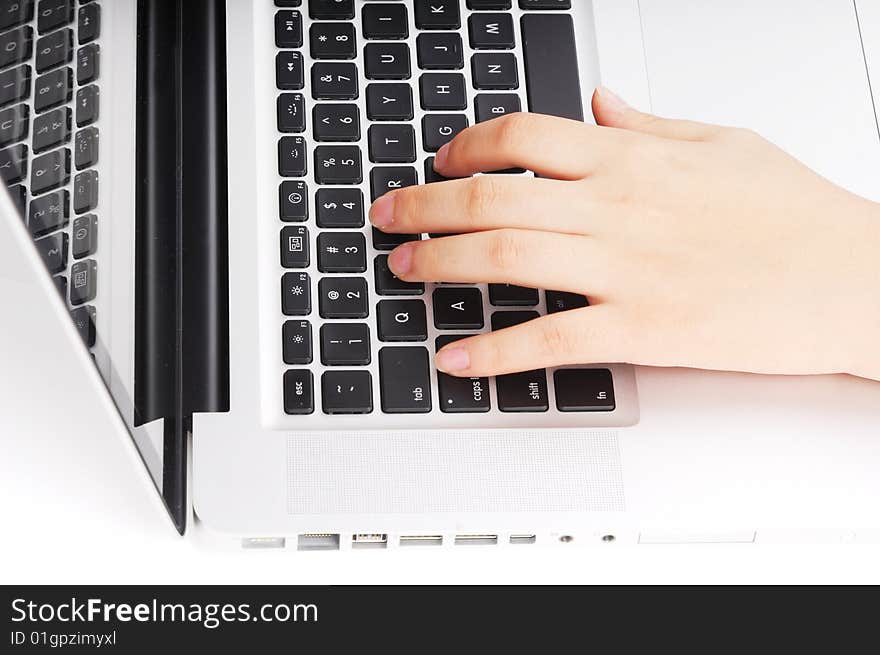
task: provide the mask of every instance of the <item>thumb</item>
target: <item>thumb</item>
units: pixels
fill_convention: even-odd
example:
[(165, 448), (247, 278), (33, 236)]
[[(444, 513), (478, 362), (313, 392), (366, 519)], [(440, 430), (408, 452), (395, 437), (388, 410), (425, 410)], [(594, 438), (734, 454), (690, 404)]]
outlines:
[(598, 125), (645, 133), (664, 138), (693, 141), (708, 140), (720, 130), (717, 126), (691, 121), (667, 119), (633, 109), (617, 95), (605, 87), (597, 87), (592, 98), (592, 109)]

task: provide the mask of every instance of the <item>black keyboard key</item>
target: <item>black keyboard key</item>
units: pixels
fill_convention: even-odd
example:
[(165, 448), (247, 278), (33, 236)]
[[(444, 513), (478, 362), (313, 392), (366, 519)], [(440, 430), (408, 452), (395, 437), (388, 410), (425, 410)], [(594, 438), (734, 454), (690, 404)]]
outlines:
[(307, 365), (312, 363), (313, 359), (312, 330), (311, 325), (308, 321), (289, 320), (284, 323), (282, 330), (282, 351), (284, 363), (291, 365)]
[(37, 16), (38, 30), (42, 34), (72, 22), (74, 17), (74, 4), (73, 0), (39, 0), (37, 7)]
[(282, 137), (279, 141), (279, 174), (283, 177), (302, 177), (306, 175), (307, 169), (306, 143), (303, 137), (295, 136), (297, 137)]
[(25, 217), (25, 212), (27, 200), (27, 193), (26, 188), (22, 183), (8, 188), (9, 193), (18, 211), (19, 215), (23, 218)]
[(80, 8), (78, 18), (78, 43), (81, 45), (89, 43), (100, 37), (101, 25), (101, 10), (100, 5), (96, 3), (91, 3)]
[[(506, 412), (541, 412), (549, 410), (546, 372), (543, 368), (531, 371), (497, 376), (496, 382), (499, 410)], [(509, 311), (507, 312), (495, 312), (492, 316), (492, 330), (496, 331), (524, 323), (538, 317), (538, 313), (533, 311)]]
[[(464, 378), (451, 376), (438, 371), (438, 385), (439, 407), (442, 412), (449, 413), (481, 413), (488, 412), (491, 408), (491, 403), (488, 377)], [(436, 338), (436, 350), (438, 351), (447, 345), (472, 335), (443, 335)]]
[(573, 20), (570, 15), (535, 14), (522, 16), (523, 51), (529, 108), (531, 112), (583, 121), (584, 117)]
[(33, 146), (36, 153), (42, 152), (69, 142), (72, 123), (72, 113), (70, 109), (65, 107), (39, 115), (34, 119), (33, 134)]
[(496, 377), (496, 385), (499, 409), (503, 412), (545, 412), (549, 409), (546, 373), (544, 369), (504, 375)]
[(36, 59), (35, 63), (37, 72), (41, 73), (54, 67), (72, 61), (73, 51), (73, 34), (70, 28), (54, 32), (37, 40), (36, 47)]
[(371, 352), (369, 327), (362, 323), (327, 323), (321, 327), (320, 333), (321, 341), (321, 362), (326, 366), (365, 366), (371, 363)]
[(433, 309), (435, 328), (445, 330), (478, 330), (484, 328), (483, 301), (481, 291), (477, 288), (449, 287), (439, 287), (433, 291)]
[(31, 21), (34, 13), (34, 0), (6, 0), (0, 4), (0, 30), (5, 30)]
[(32, 200), (29, 207), (28, 225), (32, 235), (37, 237), (67, 225), (69, 218), (69, 194), (65, 189)]
[(474, 88), (480, 90), (510, 90), (519, 88), (519, 78), (516, 57), (511, 53), (477, 53), (472, 58), (472, 78)]
[(373, 247), (377, 250), (384, 251), (389, 251), (404, 243), (421, 240), (421, 234), (392, 234), (381, 231), (374, 227), (372, 230)]
[(360, 273), (366, 271), (366, 245), (364, 235), (359, 232), (323, 232), (318, 237), (317, 243), (318, 259), (318, 267), (321, 272), (328, 273)]
[(39, 254), (50, 274), (54, 275), (67, 269), (68, 251), (68, 236), (64, 233), (55, 233), (34, 242)]
[(499, 50), (515, 48), (515, 32), (512, 18), (510, 14), (472, 14), (468, 21), (469, 37), (471, 48), (476, 50), (483, 49)]
[(91, 44), (81, 48), (77, 51), (77, 84), (84, 85), (93, 82), (98, 79), (100, 72), (100, 47), (96, 44)]
[(60, 149), (33, 159), (31, 177), (31, 191), (34, 196), (66, 184), (70, 177), (70, 151), (66, 149)]
[(417, 54), (419, 67), (428, 70), (444, 69), (449, 70), (455, 70), (463, 68), (464, 64), (463, 43), (460, 35), (456, 33), (444, 33), (428, 33), (420, 34), (417, 38)]
[(383, 296), (405, 296), (422, 295), (425, 291), (425, 285), (420, 282), (410, 282), (401, 280), (394, 275), (390, 270), (388, 266), (388, 255), (378, 255), (374, 261), (374, 274), (376, 293)]
[(519, 8), (527, 10), (531, 9), (542, 10), (564, 10), (571, 9), (571, 0), (519, 0)]
[(327, 277), (320, 280), (319, 285), (319, 307), (321, 317), (332, 319), (352, 319), (365, 318), (369, 315), (368, 304), (368, 293), (366, 280), (362, 278)]
[(277, 47), (282, 48), (300, 48), (303, 42), (302, 17), (299, 11), (278, 11), (275, 16), (275, 42)]
[(0, 147), (4, 147), (12, 143), (24, 139), (28, 132), (29, 124), (29, 110), (27, 105), (18, 105), (0, 112)]
[(94, 301), (97, 294), (97, 265), (95, 260), (87, 259), (74, 263), (71, 268), (70, 295), (70, 303), (75, 306)]
[(415, 131), (411, 125), (399, 124), (380, 124), (370, 126), (368, 133), (369, 153), (371, 161), (377, 163), (407, 163), (414, 162), (416, 157)]
[(60, 297), (66, 302), (67, 295), (68, 291), (68, 279), (64, 276), (57, 276), (52, 278)]
[(390, 80), (409, 79), (411, 75), (411, 64), (408, 44), (400, 43), (370, 43), (365, 46), (364, 53), (364, 67), (366, 79), (377, 80)]
[(280, 235), (280, 260), (282, 268), (305, 269), (310, 265), (309, 239), (309, 235), (307, 227), (303, 226), (290, 226), (282, 229)]
[(354, 104), (316, 104), (313, 110), (313, 132), (315, 140), (323, 142), (332, 141), (339, 141), (343, 142), (356, 141), (361, 138), (360, 127), (360, 115), (358, 106)]
[(489, 291), (490, 303), (495, 306), (536, 306), (539, 302), (539, 295), (537, 289), (507, 284), (489, 284)]
[(436, 152), (444, 145), (450, 141), (459, 133), (468, 127), (468, 117), (462, 114), (426, 114), (422, 120), (423, 145), (426, 152)]
[(74, 213), (79, 214), (94, 210), (97, 206), (98, 200), (99, 180), (98, 171), (90, 170), (77, 174), (74, 178), (73, 197)]
[(491, 319), (492, 326), (492, 330), (496, 331), (519, 325), (539, 317), (538, 312), (527, 310), (521, 311), (506, 311), (494, 312)]
[(431, 411), (431, 382), (428, 349), (416, 345), (406, 347), (388, 347), (379, 349), (379, 389), (383, 412), (387, 414), (424, 414)]
[(366, 89), (367, 99), (367, 116), (372, 121), (402, 121), (411, 120), (414, 114), (413, 107), (412, 91), (409, 84), (394, 83), (390, 84), (369, 84)]
[(459, 0), (414, 0), (415, 6), (415, 22), (418, 29), (425, 30), (455, 30), (461, 27)]
[(305, 316), (311, 313), (311, 297), (310, 278), (307, 273), (301, 272), (299, 273), (286, 273), (282, 276), (281, 289), (282, 313), (287, 316)]
[(284, 133), (299, 133), (304, 132), (306, 128), (305, 111), (305, 101), (303, 95), (298, 93), (286, 93), (279, 95), (277, 102), (277, 123), (278, 131)]
[(408, 413), (429, 413), (432, 407), (429, 360), (428, 350), (423, 347), (384, 347), (379, 350), (380, 394), (382, 411), (389, 414)]
[(297, 52), (284, 51), (276, 54), (276, 85), (279, 90), (301, 90), (304, 86), (304, 70), (302, 56)]
[(612, 374), (609, 369), (560, 369), (554, 372), (554, 380), (557, 408), (563, 412), (576, 412), (597, 411), (610, 412), (615, 410), (615, 398)]
[(371, 171), (370, 175), (372, 200), (374, 201), (389, 191), (404, 188), (418, 184), (416, 168), (399, 166), (397, 167), (374, 167)]
[(71, 311), (71, 317), (78, 333), (87, 347), (92, 349), (96, 342), (96, 309), (92, 306), (82, 306)]
[(320, 228), (344, 228), (361, 227), (365, 224), (363, 194), (359, 188), (323, 188), (318, 190), (316, 198), (317, 223)]
[(284, 410), (287, 415), (306, 415), (314, 413), (314, 384), (312, 371), (307, 370), (287, 370), (284, 375), (283, 380)]
[(424, 110), (446, 111), (451, 110), (463, 110), (467, 108), (467, 97), (465, 87), (465, 79), (463, 75), (455, 73), (424, 73), (420, 78), (420, 89), (421, 105)]
[(308, 219), (308, 188), (306, 182), (300, 181), (283, 181), (279, 187), (279, 196), (280, 220), (287, 222), (301, 222)]
[(301, 7), (301, 0), (275, 0), (275, 5), (279, 7)]
[(512, 8), (512, 0), (467, 0), (467, 8), (474, 10), (503, 10)]
[(354, 4), (354, 0), (309, 0), (309, 13), (311, 18), (317, 20), (349, 20), (355, 18)]
[(406, 39), (409, 35), (407, 10), (405, 5), (389, 3), (381, 4), (366, 4), (362, 10), (362, 24), (364, 39), (393, 40)]
[(588, 306), (588, 301), (586, 297), (582, 295), (568, 292), (552, 291), (546, 291), (546, 304), (548, 313), (555, 313)]
[(355, 27), (350, 23), (314, 23), (310, 29), (310, 50), (312, 59), (318, 60), (325, 59), (354, 59), (357, 53)]
[(26, 178), (28, 167), (28, 147), (23, 144), (19, 144), (0, 151), (0, 174), (6, 185), (16, 184)]
[(99, 117), (100, 107), (100, 96), (98, 87), (94, 85), (89, 85), (78, 90), (76, 94), (76, 121), (77, 127), (83, 127), (91, 124), (97, 121)]
[(312, 81), (312, 95), (315, 100), (353, 100), (358, 98), (358, 71), (354, 64), (349, 63), (319, 62), (312, 65), (311, 73)]
[(477, 123), (481, 123), (511, 113), (519, 112), (522, 110), (519, 96), (514, 94), (478, 94), (475, 98), (475, 118)]
[(31, 58), (33, 46), (33, 30), (28, 25), (14, 30), (0, 34), (0, 67), (5, 67), (15, 63), (23, 62)]
[(319, 185), (354, 185), (359, 184), (363, 181), (361, 153), (359, 146), (317, 146), (315, 150), (315, 178)]
[(417, 341), (427, 341), (428, 333), (425, 303), (421, 300), (381, 300), (377, 305), (377, 315), (378, 335), (380, 340), (386, 342)]
[(30, 95), (31, 79), (31, 70), (30, 66), (25, 65), (0, 73), (0, 106), (4, 106), (13, 102), (19, 101), (26, 98)]
[(322, 374), (322, 407), (325, 414), (364, 414), (373, 412), (372, 377), (369, 371), (362, 370), (348, 371), (339, 371), (331, 370)]
[(88, 214), (75, 219), (72, 226), (72, 254), (75, 259), (80, 259), (84, 257), (91, 256), (97, 252), (98, 240), (98, 228), (96, 215)]

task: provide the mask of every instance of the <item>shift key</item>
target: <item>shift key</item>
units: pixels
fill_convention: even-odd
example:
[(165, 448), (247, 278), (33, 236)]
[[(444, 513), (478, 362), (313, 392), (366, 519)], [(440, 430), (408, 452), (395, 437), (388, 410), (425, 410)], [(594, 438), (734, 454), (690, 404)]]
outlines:
[[(542, 368), (530, 371), (501, 375), (496, 378), (496, 385), (499, 409), (504, 412), (544, 412), (549, 410), (548, 391), (546, 371)], [(534, 319), (538, 317), (538, 313), (533, 311), (498, 311), (492, 315), (492, 327), (493, 331), (509, 328)]]

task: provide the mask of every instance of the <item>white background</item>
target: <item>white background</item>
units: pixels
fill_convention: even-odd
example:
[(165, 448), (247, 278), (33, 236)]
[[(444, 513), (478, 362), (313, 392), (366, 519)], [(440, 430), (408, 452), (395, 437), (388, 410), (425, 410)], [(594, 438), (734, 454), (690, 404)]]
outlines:
[[(201, 548), (194, 537), (180, 538), (167, 519), (128, 439), (119, 432), (83, 418), (93, 412), (72, 413), (42, 403), (44, 389), (16, 390), (16, 381), (0, 371), (0, 583), (289, 583), (293, 584), (390, 583), (880, 583), (880, 547), (857, 545), (699, 545), (609, 546), (503, 549), (474, 547), (465, 549), (427, 549), (301, 553), (294, 550), (218, 552)], [(880, 4), (861, 3), (869, 57), (875, 58), (875, 84), (880, 76)], [(75, 380), (47, 378), (47, 388), (76, 384)], [(30, 396), (33, 402), (25, 406), (3, 400)], [(14, 320), (14, 312), (4, 311), (3, 320)]]

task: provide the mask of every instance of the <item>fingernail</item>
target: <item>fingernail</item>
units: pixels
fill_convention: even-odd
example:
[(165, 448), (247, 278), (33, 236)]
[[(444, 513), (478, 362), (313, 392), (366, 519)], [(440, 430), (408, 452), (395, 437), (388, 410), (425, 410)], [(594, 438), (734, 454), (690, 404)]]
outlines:
[(608, 108), (618, 111), (629, 109), (629, 105), (621, 98), (616, 94), (606, 87), (601, 86), (597, 89), (601, 102)]
[(394, 275), (399, 277), (407, 274), (410, 270), (412, 266), (412, 246), (409, 244), (403, 244), (395, 249), (388, 257), (388, 264), (389, 268)]
[(436, 360), (436, 367), (442, 371), (449, 372), (461, 371), (470, 367), (470, 358), (468, 352), (461, 348), (442, 349), (437, 355)]
[(394, 220), (394, 205), (395, 203), (394, 194), (385, 194), (376, 200), (372, 205), (370, 211), (370, 220), (373, 225), (379, 228), (383, 228), (392, 224)]
[(441, 147), (435, 156), (434, 165), (435, 170), (438, 169), (442, 169), (446, 165), (448, 158), (450, 145), (447, 143)]

